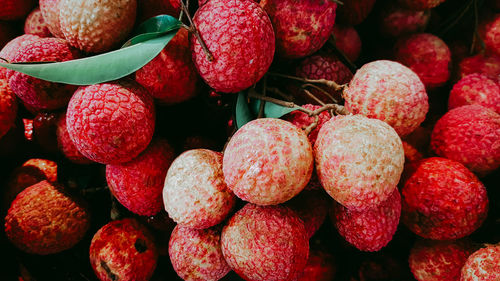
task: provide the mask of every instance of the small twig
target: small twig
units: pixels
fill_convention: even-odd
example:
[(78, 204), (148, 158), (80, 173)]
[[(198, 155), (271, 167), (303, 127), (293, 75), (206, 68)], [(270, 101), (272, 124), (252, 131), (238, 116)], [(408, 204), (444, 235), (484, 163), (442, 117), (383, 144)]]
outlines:
[[(305, 88), (306, 87), (311, 87), (321, 92), (325, 95), (334, 103), (339, 103), (330, 93), (322, 88), (312, 84), (305, 84), (301, 87)], [(319, 103), (322, 104), (323, 106), (323, 103)]]
[[(309, 91), (303, 86), (302, 91), (306, 93), (306, 95), (307, 95), (321, 105), (324, 105), (324, 103), (313, 94)], [(311, 84), (305, 84), (308, 85), (313, 85)]]
[(200, 35), (195, 25), (183, 0), (180, 0), (182, 10), (183, 10), (187, 17), (190, 24), (190, 26), (188, 30), (194, 34), (201, 46), (207, 57), (208, 61), (212, 62), (214, 59), (213, 55), (211, 53), (203, 40)]
[(272, 87), (268, 87), (267, 90), (270, 92), (277, 94), (286, 100), (286, 101), (291, 102), (292, 100), (292, 98), (288, 95), (284, 93), (280, 90), (277, 88)]
[(335, 81), (323, 79), (310, 79), (293, 76), (279, 73), (269, 72), (267, 73), (270, 75), (285, 78), (303, 82), (306, 83), (311, 83), (322, 84), (337, 91), (344, 89), (344, 85), (340, 85), (335, 82)]

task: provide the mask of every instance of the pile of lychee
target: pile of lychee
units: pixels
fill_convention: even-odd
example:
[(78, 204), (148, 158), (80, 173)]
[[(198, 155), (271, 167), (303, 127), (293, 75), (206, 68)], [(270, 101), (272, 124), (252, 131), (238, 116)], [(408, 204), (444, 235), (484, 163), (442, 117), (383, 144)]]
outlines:
[[(190, 280), (344, 280), (500, 281), (500, 1), (397, 0), (301, 0), (208, 0), (189, 3), (183, 0), (0, 0), (0, 61), (9, 63), (60, 62), (101, 54), (119, 48), (141, 22), (156, 15), (170, 14), (186, 23), (160, 53), (139, 70), (118, 80), (83, 86), (51, 82), (0, 67), (0, 155), (3, 163), (0, 207), (4, 225), (1, 240), (3, 258), (12, 260), (5, 276), (14, 280)], [(272, 103), (289, 111), (276, 117), (266, 106)], [(242, 110), (254, 110), (251, 120), (241, 123)], [(69, 260), (63, 267), (54, 261)]]

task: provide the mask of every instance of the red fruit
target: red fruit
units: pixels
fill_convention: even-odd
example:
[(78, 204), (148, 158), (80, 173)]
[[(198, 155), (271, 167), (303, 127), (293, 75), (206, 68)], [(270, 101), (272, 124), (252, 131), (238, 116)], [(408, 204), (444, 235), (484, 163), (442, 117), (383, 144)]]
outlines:
[(397, 189), (384, 201), (372, 209), (361, 211), (350, 210), (337, 203), (334, 204), (330, 214), (333, 223), (341, 235), (351, 244), (361, 251), (378, 251), (390, 242), (398, 226), (401, 212), (401, 198)]
[(464, 77), (453, 86), (448, 101), (448, 110), (465, 105), (476, 104), (489, 108), (500, 114), (500, 85), (495, 81), (490, 79), (485, 75), (478, 73), (474, 73)]
[(226, 147), (223, 160), (223, 167), (224, 177), (228, 187), (240, 198), (251, 203), (262, 205), (271, 205), (283, 203), (301, 192), (310, 179), (313, 168), (313, 158), (311, 145), (304, 132), (289, 122), (280, 119), (266, 118), (261, 118), (252, 121), (241, 127), (232, 137)]
[(349, 25), (357, 25), (364, 21), (368, 15), (371, 11), (376, 0), (351, 0), (349, 1), (345, 1), (344, 5), (339, 5), (338, 12), (338, 22), (342, 24)]
[(154, 98), (159, 99), (160, 102), (166, 104), (173, 104), (185, 101), (193, 97), (197, 94), (197, 85), (199, 81), (199, 77), (193, 65), (189, 48), (188, 33), (187, 29), (181, 28), (178, 32), (160, 54), (142, 68), (136, 72), (136, 81), (145, 87), (151, 94)]
[(482, 40), (483, 40), (487, 50), (497, 55), (500, 55), (500, 14), (496, 14), (493, 18), (486, 20), (482, 25), (480, 29), (480, 33)]
[(163, 209), (162, 192), (166, 174), (169, 167), (175, 157), (174, 150), (167, 141), (159, 139), (152, 141), (148, 147), (138, 156), (129, 162), (112, 165), (106, 165), (106, 179), (111, 192), (119, 202), (129, 210), (134, 213), (145, 216), (155, 215)]
[(51, 34), (58, 38), (65, 38), (62, 32), (59, 19), (60, 18), (59, 11), (59, 4), (62, 0), (39, 0), (40, 10), (42, 14), (44, 21), (47, 25), (48, 28)]
[[(305, 129), (309, 126), (314, 122), (315, 122), (315, 118), (299, 110), (295, 110), (284, 116), (283, 119), (291, 123), (300, 129)], [(319, 131), (324, 123), (326, 123), (331, 117), (327, 111), (323, 111), (318, 115), (318, 119), (316, 127), (308, 134), (308, 138), (311, 145), (314, 145)], [(322, 106), (309, 104), (306, 104), (301, 106), (312, 111), (319, 109)]]
[(427, 10), (423, 11), (410, 10), (397, 6), (392, 3), (389, 7), (385, 7), (380, 14), (379, 20), (380, 24), (379, 29), (382, 34), (386, 36), (395, 38), (404, 35), (412, 33), (421, 32), (425, 29), (429, 21), (431, 13)]
[(254, 2), (249, 0), (212, 0), (197, 10), (194, 17), (194, 21), (204, 42), (213, 56), (213, 60), (209, 61), (198, 40), (190, 34), (190, 40), (194, 64), (201, 76), (209, 86), (218, 91), (228, 93), (235, 93), (247, 88), (258, 82), (268, 69), (273, 59), (275, 47), (275, 40), (273, 28), (268, 16), (260, 6)]
[(500, 115), (488, 108), (478, 105), (466, 105), (451, 110), (438, 120), (433, 130), (431, 137), (431, 146), (437, 155), (457, 161), (463, 164), (472, 171), (481, 176), (485, 175), (497, 169), (500, 165)]
[(0, 11), (0, 20), (16, 20), (21, 19), (27, 15), (31, 10), (35, 4), (35, 0), (1, 0), (0, 3), (1, 8)]
[(412, 10), (427, 10), (435, 7), (445, 1), (446, 0), (399, 0), (399, 3), (404, 6)]
[(278, 56), (289, 58), (297, 58), (307, 56), (319, 50), (326, 42), (332, 33), (335, 19), (337, 4), (333, 1), (318, 1), (308, 0), (304, 1), (284, 0), (262, 0), (260, 4), (269, 16), (274, 27), (276, 39), (276, 52)]
[(25, 20), (24, 29), (25, 34), (31, 34), (36, 35), (42, 37), (52, 37), (52, 35), (49, 30), (47, 25), (45, 22), (41, 12), (39, 8), (38, 7), (32, 11)]
[(92, 240), (90, 246), (90, 263), (97, 277), (103, 281), (114, 281), (118, 280), (123, 281), (148, 280), (151, 278), (156, 267), (158, 255), (157, 250), (152, 237), (147, 228), (134, 219), (129, 218), (121, 220), (113, 221), (107, 224), (97, 231)]
[(221, 244), (221, 231), (217, 228), (198, 230), (184, 227), (177, 225), (171, 235), (169, 243), (169, 255), (174, 269), (179, 276), (184, 280), (197, 280), (201, 281), (210, 280), (219, 280), (232, 270), (226, 262), (222, 253)]
[[(12, 62), (18, 50), (19, 50), (32, 43), (36, 41), (41, 38), (39, 36), (33, 35), (24, 34), (13, 39), (6, 44), (0, 51), (0, 57), (10, 62)], [(6, 73), (7, 75), (7, 69), (0, 66), (0, 79), (7, 78)]]
[(280, 206), (260, 206), (252, 204), (248, 204), (233, 215), (223, 229), (221, 239), (222, 251), (225, 259), (231, 268), (240, 276), (246, 280), (292, 280), (303, 272), (308, 258), (309, 246), (307, 235), (302, 221), (293, 211), (286, 207)]
[(461, 276), (460, 281), (481, 281), (500, 280), (500, 245), (487, 245), (486, 247), (479, 250), (475, 252), (467, 258), (466, 262), (461, 271)]
[(105, 164), (116, 164), (130, 161), (147, 147), (153, 136), (155, 121), (155, 113), (153, 100), (148, 94), (146, 90), (136, 83), (128, 80), (123, 80), (115, 82), (80, 87), (72, 97), (68, 106), (66, 119), (68, 132), (78, 150), (85, 156), (94, 161)]
[(329, 281), (334, 280), (335, 274), (337, 270), (337, 267), (333, 256), (327, 252), (315, 250), (310, 250), (309, 257), (307, 263), (301, 275), (296, 281)]
[(413, 70), (420, 78), (428, 90), (444, 85), (450, 77), (451, 59), (451, 53), (446, 43), (436, 36), (428, 33), (419, 33), (398, 40), (395, 47), (395, 59)]
[(79, 164), (89, 164), (93, 162), (78, 151), (70, 137), (67, 129), (66, 120), (66, 112), (58, 116), (56, 127), (57, 126), (56, 132), (57, 138), (57, 144), (59, 149), (64, 155), (67, 159), (74, 163)]
[[(36, 109), (45, 109), (50, 110), (59, 108), (65, 106), (68, 102), (77, 86), (51, 82), (35, 78), (19, 72), (8, 70), (6, 75), (9, 79), (9, 85), (14, 93), (26, 104)], [(55, 61), (59, 62), (72, 60), (79, 57), (78, 52), (69, 46), (65, 40), (53, 38), (41, 38), (25, 46), (17, 51), (12, 61), (15, 62), (32, 62)]]
[(324, 221), (328, 212), (330, 203), (328, 196), (320, 191), (303, 191), (297, 196), (286, 202), (286, 206), (293, 210), (302, 220), (304, 224), (308, 238), (311, 238), (319, 228), (320, 228)]
[(466, 58), (461, 61), (459, 65), (459, 77), (462, 78), (469, 74), (475, 73), (479, 73), (483, 74), (487, 76), (491, 79), (495, 81), (499, 81), (500, 69), (500, 56), (479, 54), (474, 56)]
[(414, 277), (419, 281), (440, 281), (459, 280), (461, 269), (468, 257), (470, 255), (474, 252), (474, 248), (470, 242), (465, 240), (451, 241), (418, 240), (411, 250), (409, 258), (409, 265)]
[(408, 162), (413, 162), (418, 161), (423, 159), (423, 155), (412, 145), (405, 141), (402, 141), (405, 157), (405, 164)]
[(198, 229), (204, 229), (213, 226), (222, 222), (232, 209), (236, 201), (234, 195), (224, 181), (224, 176), (222, 170), (222, 155), (221, 153), (203, 149), (197, 149), (184, 152), (176, 158), (168, 170), (163, 189), (163, 200), (165, 208), (171, 218), (179, 224), (183, 226)]
[(14, 94), (8, 85), (6, 80), (0, 78), (0, 138), (2, 138), (10, 129), (14, 124), (17, 114), (17, 102), (16, 98)]
[(357, 60), (361, 51), (362, 43), (357, 31), (352, 26), (348, 26), (334, 25), (333, 32), (336, 47), (346, 55), (348, 59), (352, 62)]
[(137, 23), (141, 23), (146, 20), (150, 18), (158, 15), (165, 14), (170, 15), (174, 17), (178, 17), (180, 10), (180, 0), (137, 0)]
[(485, 187), (472, 172), (460, 163), (443, 158), (434, 157), (420, 161), (413, 172), (406, 181), (402, 190), (402, 220), (408, 228), (418, 235), (428, 239), (443, 240), (458, 239), (469, 235), (479, 227), (486, 217), (488, 209), (488, 200)]
[(57, 184), (46, 181), (42, 181), (27, 188), (17, 195), (11, 206), (5, 219), (5, 232), (10, 241), (18, 248), (28, 253), (43, 255), (55, 253), (71, 248), (82, 239), (90, 224), (90, 218), (87, 210), (78, 199), (67, 194), (62, 187)]

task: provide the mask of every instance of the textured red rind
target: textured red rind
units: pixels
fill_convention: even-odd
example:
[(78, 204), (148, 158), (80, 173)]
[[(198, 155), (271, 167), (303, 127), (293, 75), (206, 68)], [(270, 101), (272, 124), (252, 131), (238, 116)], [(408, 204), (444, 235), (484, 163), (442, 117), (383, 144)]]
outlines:
[(357, 31), (352, 26), (348, 26), (334, 25), (333, 31), (333, 35), (335, 38), (335, 44), (338, 49), (344, 53), (351, 62), (353, 62), (357, 60), (361, 52), (362, 46), (362, 42), (360, 37)]
[(422, 31), (425, 29), (429, 21), (431, 14), (429, 10), (423, 11), (418, 11), (405, 9), (398, 6), (393, 3), (391, 3), (389, 7), (387, 7), (381, 11), (379, 18), (379, 29), (382, 34), (386, 36), (395, 38), (399, 36)]
[(21, 19), (27, 15), (35, 5), (36, 1), (34, 0), (1, 0), (0, 3), (1, 8), (0, 11), (0, 20), (16, 20)]
[[(13, 39), (6, 44), (0, 51), (0, 58), (6, 59), (7, 61), (11, 62), (14, 58), (18, 50), (19, 50), (41, 38), (41, 37), (35, 35), (25, 34)], [(0, 79), (7, 78), (7, 69), (0, 66)]]
[(462, 269), (461, 274), (460, 281), (481, 281), (500, 280), (500, 245), (489, 245), (484, 248), (480, 249), (469, 256)]
[(500, 114), (500, 85), (495, 81), (480, 73), (474, 73), (464, 77), (454, 85), (450, 93), (448, 101), (448, 109), (450, 110), (464, 105), (477, 104), (491, 109)]
[(61, 29), (59, 18), (59, 4), (62, 0), (39, 0), (40, 11), (41, 11), (45, 23), (46, 23), (49, 30), (55, 37), (65, 39)]
[[(293, 124), (300, 129), (305, 129), (313, 123), (316, 119), (308, 114), (298, 110), (291, 112), (283, 117), (283, 119)], [(327, 122), (331, 117), (330, 115), (326, 110), (318, 115), (318, 119), (316, 127), (308, 134), (308, 138), (311, 144), (314, 145), (319, 131), (323, 124)], [(322, 106), (309, 104), (306, 104), (301, 106), (312, 111), (319, 109)]]
[(499, 77), (500, 73), (500, 56), (479, 54), (474, 56), (465, 58), (460, 62), (459, 67), (459, 78), (463, 78), (465, 76), (469, 74), (476, 73), (481, 73), (487, 76), (491, 79), (495, 81), (500, 81)]
[(78, 164), (89, 164), (93, 162), (78, 151), (70, 137), (67, 129), (66, 120), (66, 113), (62, 113), (59, 117), (58, 116), (56, 133), (57, 139), (57, 144), (59, 149), (64, 155), (68, 159), (72, 162)]
[(488, 51), (497, 55), (500, 55), (500, 14), (496, 14), (495, 16), (490, 19), (487, 19), (482, 25), (479, 30), (481, 38), (483, 40), (487, 50)]
[(29, 14), (25, 21), (24, 28), (25, 35), (26, 34), (31, 34), (36, 35), (42, 37), (52, 37), (52, 35), (49, 30), (44, 20), (41, 12), (39, 8), (36, 8)]
[(342, 24), (349, 25), (357, 25), (363, 22), (370, 13), (375, 3), (375, 0), (352, 0), (343, 2), (343, 5), (339, 5), (338, 12), (337, 11), (338, 17), (338, 22)]
[(0, 138), (2, 138), (10, 129), (14, 124), (17, 114), (17, 102), (16, 97), (8, 85), (8, 82), (4, 79), (0, 79)]

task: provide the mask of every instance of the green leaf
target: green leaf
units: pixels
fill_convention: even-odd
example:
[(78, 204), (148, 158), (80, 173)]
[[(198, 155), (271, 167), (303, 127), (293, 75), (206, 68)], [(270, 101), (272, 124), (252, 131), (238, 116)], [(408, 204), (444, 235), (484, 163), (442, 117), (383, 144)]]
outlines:
[(243, 91), (238, 94), (236, 105), (235, 115), (236, 119), (236, 125), (238, 129), (255, 118), (255, 117), (252, 113), (247, 102), (246, 95)]
[[(266, 102), (264, 106), (264, 117), (271, 118), (279, 118), (293, 111), (297, 110), (297, 108), (292, 108), (283, 106), (269, 102)], [(261, 101), (259, 100), (252, 100), (250, 104), (252, 111), (255, 115), (258, 115), (259, 110)]]
[(0, 63), (0, 66), (26, 74), (47, 81), (77, 85), (90, 85), (115, 80), (126, 76), (141, 68), (158, 55), (161, 51), (173, 37), (182, 24), (179, 20), (167, 15), (161, 15), (146, 21), (139, 28), (140, 34), (136, 36), (127, 42), (125, 47), (114, 51), (85, 58), (62, 62), (35, 63), (29, 64), (23, 63), (19, 64), (15, 63)]

